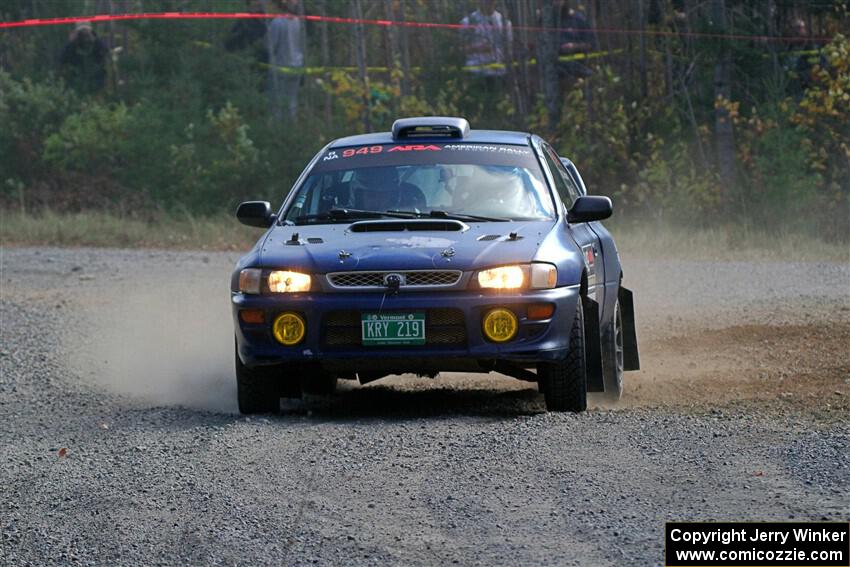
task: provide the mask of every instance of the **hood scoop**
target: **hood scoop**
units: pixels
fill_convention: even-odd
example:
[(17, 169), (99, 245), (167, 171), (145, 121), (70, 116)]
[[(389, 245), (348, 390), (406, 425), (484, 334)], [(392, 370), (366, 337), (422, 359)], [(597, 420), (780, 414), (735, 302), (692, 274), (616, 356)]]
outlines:
[(353, 232), (390, 232), (423, 231), (462, 232), (468, 230), (469, 226), (462, 222), (457, 220), (405, 219), (399, 220), (387, 220), (365, 221), (355, 222), (349, 226), (348, 231)]
[(519, 235), (515, 232), (511, 232), (508, 236), (498, 235), (483, 235), (477, 238), (478, 241), (493, 241), (497, 240), (512, 241), (516, 241), (520, 240), (524, 238), (523, 236)]

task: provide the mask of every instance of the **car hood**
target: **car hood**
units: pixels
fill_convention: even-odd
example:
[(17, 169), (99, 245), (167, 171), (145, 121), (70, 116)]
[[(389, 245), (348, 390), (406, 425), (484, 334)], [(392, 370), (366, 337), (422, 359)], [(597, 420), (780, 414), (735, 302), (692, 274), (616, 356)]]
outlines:
[(472, 270), (490, 266), (532, 261), (540, 245), (556, 223), (551, 221), (482, 222), (465, 224), (463, 230), (419, 230), (417, 223), (399, 223), (398, 230), (382, 229), (376, 232), (358, 232), (355, 225), (344, 224), (296, 226), (277, 226), (270, 230), (259, 251), (261, 266), (268, 268), (288, 268), (319, 273), (354, 270), (383, 270), (444, 269)]

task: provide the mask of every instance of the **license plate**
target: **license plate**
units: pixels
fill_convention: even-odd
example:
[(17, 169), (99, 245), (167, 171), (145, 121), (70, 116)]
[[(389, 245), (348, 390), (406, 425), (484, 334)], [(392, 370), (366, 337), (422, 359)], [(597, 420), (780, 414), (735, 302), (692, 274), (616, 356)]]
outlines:
[(394, 345), (400, 346), (411, 345), (425, 345), (425, 313), (361, 313), (362, 345), (367, 346)]

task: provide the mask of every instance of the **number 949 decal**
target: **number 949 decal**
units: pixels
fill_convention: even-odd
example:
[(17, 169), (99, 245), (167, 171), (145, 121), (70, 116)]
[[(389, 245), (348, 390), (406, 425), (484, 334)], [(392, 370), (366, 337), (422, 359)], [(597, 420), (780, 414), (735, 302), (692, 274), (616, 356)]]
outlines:
[[(357, 148), (347, 148), (342, 151), (342, 157), (347, 158), (359, 155), (380, 154), (385, 151), (385, 146), (379, 145), (365, 146)], [(386, 153), (395, 152), (426, 151), (442, 151), (442, 147), (431, 144), (427, 145), (419, 144), (411, 145), (397, 145), (389, 146)], [(331, 157), (329, 153), (324, 160), (335, 159), (338, 156)]]

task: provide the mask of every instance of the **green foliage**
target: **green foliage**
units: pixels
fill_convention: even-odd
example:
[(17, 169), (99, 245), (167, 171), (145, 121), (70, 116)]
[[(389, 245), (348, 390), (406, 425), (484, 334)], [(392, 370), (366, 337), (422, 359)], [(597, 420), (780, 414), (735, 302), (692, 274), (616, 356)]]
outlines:
[(78, 106), (78, 100), (73, 93), (64, 89), (62, 84), (51, 81), (36, 83), (26, 78), (20, 81), (15, 80), (7, 73), (0, 69), (0, 153), (0, 179), (15, 179), (29, 182), (41, 173), (39, 165), (45, 139), (57, 130), (68, 115), (74, 112)]
[[(721, 191), (713, 174), (707, 171), (696, 159), (695, 143), (689, 140), (680, 119), (670, 107), (648, 101), (641, 103), (628, 101), (626, 85), (610, 66), (602, 65), (595, 69), (593, 76), (578, 80), (564, 98), (558, 140), (559, 153), (571, 157), (581, 168), (590, 191), (615, 196), (620, 210), (668, 221), (674, 219), (691, 223), (705, 221), (707, 213), (716, 211), (721, 203)], [(542, 99), (537, 104), (532, 127), (543, 130), (548, 120)]]
[(338, 115), (348, 124), (350, 129), (357, 129), (367, 111), (374, 129), (389, 129), (393, 121), (400, 116), (435, 115), (460, 115), (460, 99), (464, 95), (457, 79), (451, 81), (430, 100), (422, 88), (414, 88), (412, 93), (403, 95), (398, 77), (400, 71), (392, 70), (389, 81), (374, 79), (369, 81), (368, 87), (353, 73), (342, 71), (330, 72), (328, 81), (321, 81), (322, 88), (335, 100)]
[[(321, 24), (307, 23), (307, 66), (341, 66), (333, 71), (304, 75), (297, 120), (273, 120), (266, 91), (270, 70), (258, 62), (255, 51), (227, 52), (222, 45), (232, 21), (167, 22), (144, 20), (116, 24), (110, 40), (125, 49), (115, 52), (105, 90), (89, 97), (73, 92), (52, 77), (62, 75), (55, 60), (68, 35), (57, 28), (10, 31), (0, 47), (0, 205), (22, 210), (30, 203), (57, 202), (81, 209), (106, 192), (116, 201), (153, 211), (213, 213), (232, 208), (240, 199), (263, 198), (279, 203), (312, 155), (331, 138), (371, 130), (387, 130), (396, 116), (464, 115), (475, 128), (521, 129), (544, 134), (560, 152), (577, 163), (592, 192), (616, 196), (618, 216), (712, 226), (718, 217), (784, 228), (804, 214), (818, 214), (818, 228), (845, 240), (850, 230), (850, 43), (839, 34), (817, 54), (815, 47), (649, 35), (638, 48), (637, 37), (600, 36), (601, 49), (613, 52), (581, 63), (590, 72), (577, 77), (559, 68), (560, 119), (552, 125), (541, 95), (536, 34), (527, 35), (518, 25), (533, 23), (539, 2), (498, 2), (501, 11), (525, 11), (523, 21), (514, 12), (514, 65), (504, 77), (484, 77), (461, 70), (465, 56), (457, 30), (399, 30), (398, 45), (406, 37), (407, 53), (391, 52), (387, 26), (364, 26), (368, 80), (352, 68), (356, 28), (327, 23), (327, 44), (321, 45)], [(656, 29), (753, 34), (786, 33), (768, 29), (761, 4), (728, 2), (730, 18), (724, 31), (711, 15), (712, 3), (699, 4), (680, 14), (670, 2), (661, 2)], [(719, 183), (713, 137), (717, 110), (725, 111), (734, 125), (738, 183), (732, 188)], [(468, 7), (463, 3), (400, 0), (390, 3), (398, 18), (426, 21), (458, 22)], [(10, 9), (15, 18), (28, 18), (37, 3), (43, 17), (77, 14), (79, 6), (70, 0), (35, 3), (13, 0)], [(733, 61), (731, 100), (715, 96), (715, 61), (726, 51)], [(617, 26), (634, 23), (628, 2), (614, 2), (596, 17)], [(848, 14), (837, 4), (817, 15), (826, 30), (846, 29)], [(811, 56), (817, 63), (805, 88), (789, 61)], [(349, 2), (321, 3), (331, 16), (350, 16)], [(387, 3), (368, 0), (363, 3), (372, 16), (383, 17)], [(151, 0), (144, 8), (151, 11), (175, 9), (170, 0)], [(209, 10), (232, 10), (230, 0), (210, 0)], [(320, 4), (306, 0), (305, 11), (316, 14)], [(405, 57), (411, 73), (401, 71)], [(105, 39), (107, 26), (96, 24)]]
[[(602, 187), (616, 187), (633, 166), (630, 151), (630, 134), (629, 127), (631, 118), (627, 112), (625, 95), (620, 90), (620, 79), (609, 66), (603, 66), (596, 70), (595, 76), (588, 80), (580, 80), (564, 97), (557, 145), (560, 155), (569, 156)], [(593, 109), (591, 113), (586, 110), (590, 104)]]
[(792, 119), (802, 135), (800, 144), (806, 154), (809, 167), (821, 180), (822, 200), (826, 206), (846, 213), (839, 219), (840, 223), (832, 228), (835, 233), (845, 233), (850, 227), (850, 179), (847, 174), (850, 169), (850, 39), (839, 34), (824, 49), (826, 66), (817, 65), (813, 72), (813, 84), (806, 91)]
[(648, 154), (637, 172), (635, 183), (622, 185), (617, 193), (623, 204), (644, 212), (659, 220), (667, 221), (675, 219), (692, 224), (709, 225), (707, 213), (717, 212), (722, 202), (721, 189), (713, 176), (706, 173), (692, 160), (690, 147), (682, 140), (667, 142), (650, 134), (645, 141)]
[(49, 135), (46, 139), (43, 160), (47, 166), (54, 166), (62, 170), (113, 172), (117, 167), (121, 166), (126, 154), (125, 142), (128, 137), (131, 117), (127, 107), (123, 104), (101, 104), (94, 102), (87, 102), (79, 112), (68, 115), (57, 132)]
[(743, 172), (748, 182), (741, 185), (741, 201), (751, 205), (753, 216), (763, 221), (781, 225), (803, 222), (801, 212), (812, 203), (822, 182), (822, 176), (812, 171), (808, 157), (801, 149), (805, 143), (805, 133), (793, 126), (787, 103), (773, 109), (767, 109), (765, 114), (774, 116), (763, 121), (754, 110), (748, 121), (749, 129), (742, 129), (742, 140), (739, 144), (739, 154)]
[(198, 211), (209, 212), (220, 208), (222, 199), (232, 203), (241, 198), (245, 187), (256, 187), (269, 169), (268, 163), (261, 163), (261, 155), (249, 135), (249, 127), (245, 124), (236, 107), (228, 103), (217, 112), (208, 110), (205, 123), (198, 129), (191, 123), (185, 128), (183, 144), (170, 146), (170, 172), (176, 189), (185, 192), (186, 197), (180, 201)]

